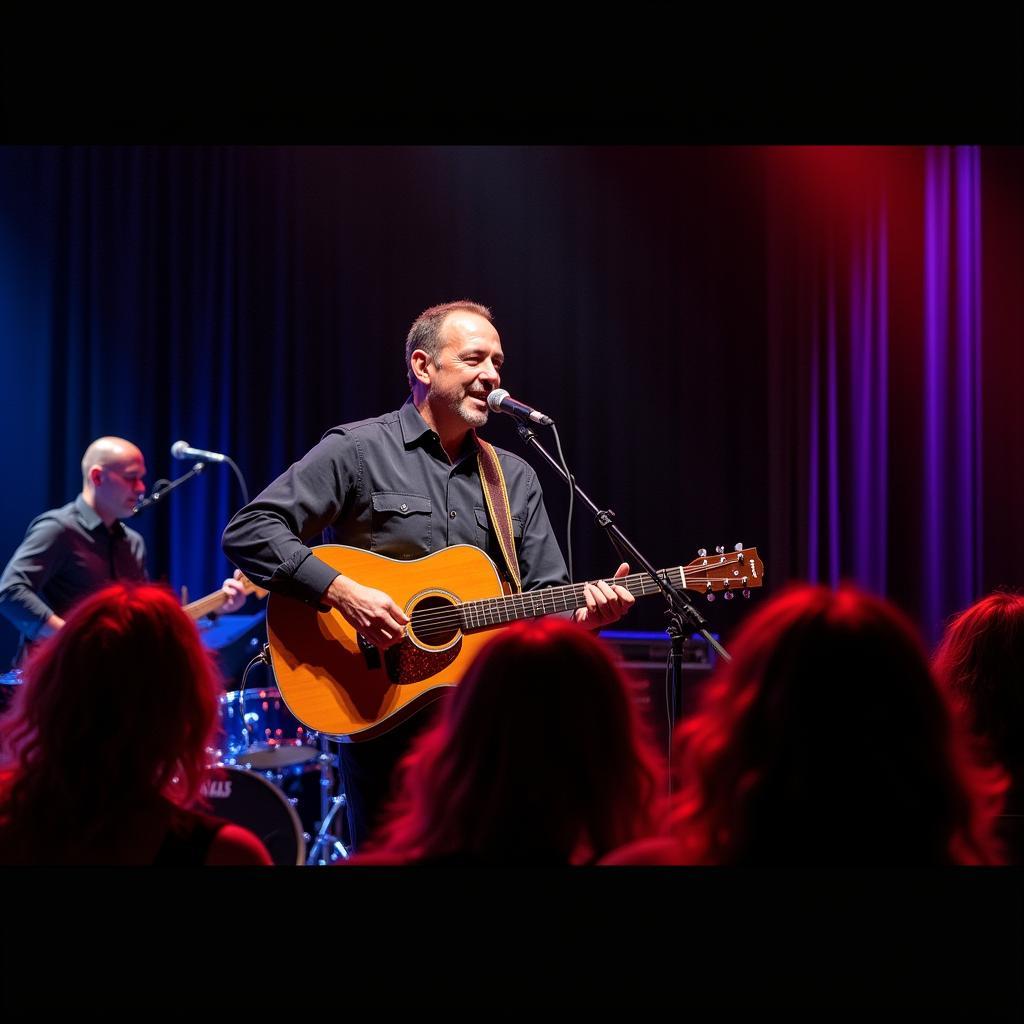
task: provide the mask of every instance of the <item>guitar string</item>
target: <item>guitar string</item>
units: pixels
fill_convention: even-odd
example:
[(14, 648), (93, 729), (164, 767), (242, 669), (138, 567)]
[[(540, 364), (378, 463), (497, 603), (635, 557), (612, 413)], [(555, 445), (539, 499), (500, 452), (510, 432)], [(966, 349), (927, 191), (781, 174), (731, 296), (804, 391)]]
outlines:
[[(527, 592), (517, 595), (502, 595), (444, 607), (413, 612), (411, 622), (417, 635), (428, 636), (459, 629), (501, 624), (504, 614), (511, 610), (513, 616), (508, 621), (524, 617), (519, 613), (526, 610), (526, 600), (535, 615), (549, 614), (545, 607), (548, 600), (555, 604), (568, 597), (577, 602), (575, 608), (584, 606), (583, 583), (550, 588), (537, 592)], [(709, 576), (710, 572), (742, 563), (736, 557), (691, 569), (690, 578), (699, 576), (699, 582), (733, 582), (735, 577)], [(657, 591), (657, 585), (647, 573), (635, 573), (623, 578), (604, 580), (609, 583), (639, 587), (635, 596), (644, 596)], [(678, 574), (680, 566), (660, 572)], [(537, 595), (550, 595), (540, 597), (541, 610), (537, 611)], [(570, 609), (553, 607), (550, 612)], [(468, 610), (470, 618), (462, 625)], [(501, 605), (487, 603), (501, 601)]]
[[(516, 601), (525, 602), (528, 598), (533, 606), (535, 596), (541, 596), (542, 605), (546, 599), (542, 595), (549, 594), (554, 601), (571, 593), (574, 599), (582, 597), (584, 583), (553, 587), (511, 595), (498, 595), (436, 609), (426, 609), (414, 612), (413, 616), (418, 622), (430, 623), (434, 616), (447, 617), (454, 611), (489, 602), (501, 601), (514, 608)], [(697, 578), (697, 574), (709, 572), (734, 565), (747, 564), (733, 558), (691, 570), (689, 576), (699, 582), (719, 582), (732, 581), (735, 577), (710, 576), (706, 575)], [(639, 587), (639, 596), (645, 596), (649, 591), (644, 588), (657, 587), (649, 574), (641, 572), (624, 577), (604, 579), (605, 583)], [(662, 571), (658, 574), (677, 574), (680, 567), (672, 567)]]
[(412, 625), (417, 634), (426, 636), (458, 629), (475, 629), (481, 627), (492, 626), (558, 611), (566, 611), (586, 605), (581, 584), (580, 590), (573, 592), (573, 596), (563, 593), (557, 598), (551, 595), (537, 599), (533, 597), (511, 601), (500, 598), (489, 598), (420, 613), (413, 612)]
[[(449, 605), (444, 608), (414, 611), (412, 616), (413, 624), (418, 627), (436, 625), (442, 622), (450, 624), (458, 620), (469, 607), (475, 606), (479, 615), (486, 616), (499, 613), (498, 607), (483, 607), (489, 602), (503, 602), (501, 608), (511, 608), (515, 613), (517, 601), (525, 607), (528, 600), (531, 608), (536, 608), (538, 596), (542, 610), (536, 614), (549, 614), (542, 608), (549, 599), (553, 604), (567, 597), (586, 603), (583, 597), (584, 583), (571, 585), (565, 585), (514, 595), (503, 595), (480, 599), (456, 605)], [(646, 573), (638, 573), (622, 578), (605, 580), (605, 582), (639, 586), (638, 597), (649, 593), (647, 587), (657, 587)], [(553, 607), (550, 611), (561, 611), (570, 609)], [(663, 570), (663, 572), (674, 572), (678, 570)]]
[[(583, 601), (583, 583), (556, 587), (514, 595), (499, 595), (436, 609), (426, 609), (412, 612), (413, 623), (419, 627), (444, 623), (448, 625), (455, 624), (466, 610), (475, 605), (481, 616), (500, 614), (499, 608), (483, 606), (489, 602), (503, 602), (501, 608), (510, 608), (516, 613), (516, 600), (525, 607), (527, 599), (531, 608), (536, 608), (536, 597), (540, 595), (541, 611), (537, 614), (548, 614), (543, 608), (548, 598), (554, 603), (569, 596), (574, 600)], [(636, 596), (645, 596), (658, 587), (647, 573), (636, 573), (623, 578), (604, 580), (608, 584), (616, 583), (639, 588)], [(742, 563), (737, 558), (694, 569), (690, 576)], [(704, 575), (699, 578), (699, 582), (731, 582), (736, 578)], [(678, 573), (679, 567), (674, 567), (661, 573)], [(551, 608), (552, 611), (569, 610), (566, 608)]]

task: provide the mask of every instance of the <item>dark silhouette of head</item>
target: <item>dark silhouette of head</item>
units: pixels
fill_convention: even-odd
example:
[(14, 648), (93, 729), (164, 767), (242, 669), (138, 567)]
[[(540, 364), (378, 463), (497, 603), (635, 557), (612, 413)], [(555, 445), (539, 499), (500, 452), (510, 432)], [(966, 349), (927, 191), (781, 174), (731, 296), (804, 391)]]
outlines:
[(980, 600), (956, 616), (947, 627), (933, 663), (936, 674), (947, 687), (957, 711), (963, 715), (969, 728), (981, 743), (988, 756), (1006, 766), (1019, 782), (1024, 769), (1024, 594), (998, 591)]
[(687, 861), (700, 863), (829, 864), (898, 864), (989, 863), (999, 858), (991, 836), (1000, 785), (974, 765), (965, 738), (959, 734), (944, 695), (933, 679), (922, 644), (910, 622), (891, 605), (848, 586), (835, 591), (801, 584), (777, 595), (748, 619), (732, 644), (733, 660), (715, 673), (698, 713), (679, 727), (675, 739), (681, 786), (670, 819)]
[(0, 820), (19, 834), (25, 848), (68, 840), (84, 846), (121, 825), (126, 817), (162, 798), (184, 806), (197, 798), (207, 759), (206, 748), (216, 737), (220, 677), (193, 624), (168, 589), (152, 585), (114, 584), (86, 598), (71, 614), (62, 630), (40, 647), (25, 667), (25, 681), (0, 727), (9, 780), (0, 799)]
[(515, 625), (499, 633), (480, 653), (458, 687), (448, 697), (435, 723), (421, 736), (399, 768), (398, 798), (370, 847), (410, 860), (460, 859), (478, 863), (571, 863), (590, 860), (653, 829), (656, 800), (660, 791), (657, 761), (640, 735), (637, 716), (624, 679), (604, 644), (591, 634), (560, 619), (550, 618)]

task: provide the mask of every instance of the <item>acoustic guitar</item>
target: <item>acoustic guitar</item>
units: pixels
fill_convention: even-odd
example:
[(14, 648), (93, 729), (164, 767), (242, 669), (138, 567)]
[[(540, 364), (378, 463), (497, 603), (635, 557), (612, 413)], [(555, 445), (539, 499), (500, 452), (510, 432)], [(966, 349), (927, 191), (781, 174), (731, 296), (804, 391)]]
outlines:
[[(385, 733), (458, 682), (492, 631), (515, 621), (585, 607), (584, 584), (554, 586), (517, 594), (508, 593), (493, 562), (480, 548), (458, 544), (414, 560), (397, 560), (342, 544), (313, 547), (316, 556), (343, 575), (389, 594), (411, 620), (402, 641), (382, 652), (371, 644), (334, 609), (324, 612), (291, 598), (270, 594), (267, 613), (267, 629), (272, 668), (282, 697), (293, 715), (308, 728), (343, 741), (364, 741)], [(745, 591), (762, 586), (764, 571), (755, 547), (708, 555), (703, 554), (688, 565), (659, 571), (675, 587), (706, 593)], [(645, 572), (605, 582), (620, 584), (636, 597), (660, 593), (659, 585)]]

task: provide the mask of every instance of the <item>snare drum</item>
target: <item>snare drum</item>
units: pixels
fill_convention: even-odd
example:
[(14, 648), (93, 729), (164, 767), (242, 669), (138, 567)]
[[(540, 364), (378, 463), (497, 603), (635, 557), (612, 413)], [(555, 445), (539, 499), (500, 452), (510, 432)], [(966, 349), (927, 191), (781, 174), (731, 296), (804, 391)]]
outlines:
[(221, 720), (223, 736), (222, 760), (225, 764), (250, 766), (258, 770), (278, 771), (315, 760), (319, 754), (317, 734), (308, 731), (291, 714), (277, 689), (268, 688), (227, 691), (221, 698)]
[(279, 789), (257, 773), (236, 767), (221, 767), (212, 770), (207, 780), (202, 784), (201, 793), (209, 801), (209, 812), (251, 831), (264, 843), (275, 865), (303, 865), (305, 861), (305, 844), (301, 822), (293, 806)]

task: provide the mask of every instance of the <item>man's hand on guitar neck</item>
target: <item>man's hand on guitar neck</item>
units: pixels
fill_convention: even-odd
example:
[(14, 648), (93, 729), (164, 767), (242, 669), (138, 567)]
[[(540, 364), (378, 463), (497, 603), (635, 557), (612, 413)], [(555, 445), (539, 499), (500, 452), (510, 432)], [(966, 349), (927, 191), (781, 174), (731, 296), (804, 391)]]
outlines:
[[(635, 597), (620, 585), (609, 585), (601, 579), (593, 583), (585, 583), (584, 594), (587, 604), (586, 608), (579, 608), (575, 612), (572, 620), (588, 629), (598, 629), (611, 624), (624, 616), (635, 602)], [(629, 575), (629, 567), (627, 563), (621, 563), (613, 576), (617, 579)]]
[(323, 601), (340, 612), (345, 619), (367, 640), (381, 650), (401, 642), (409, 619), (398, 605), (384, 592), (364, 586), (351, 579), (339, 574), (323, 594)]

